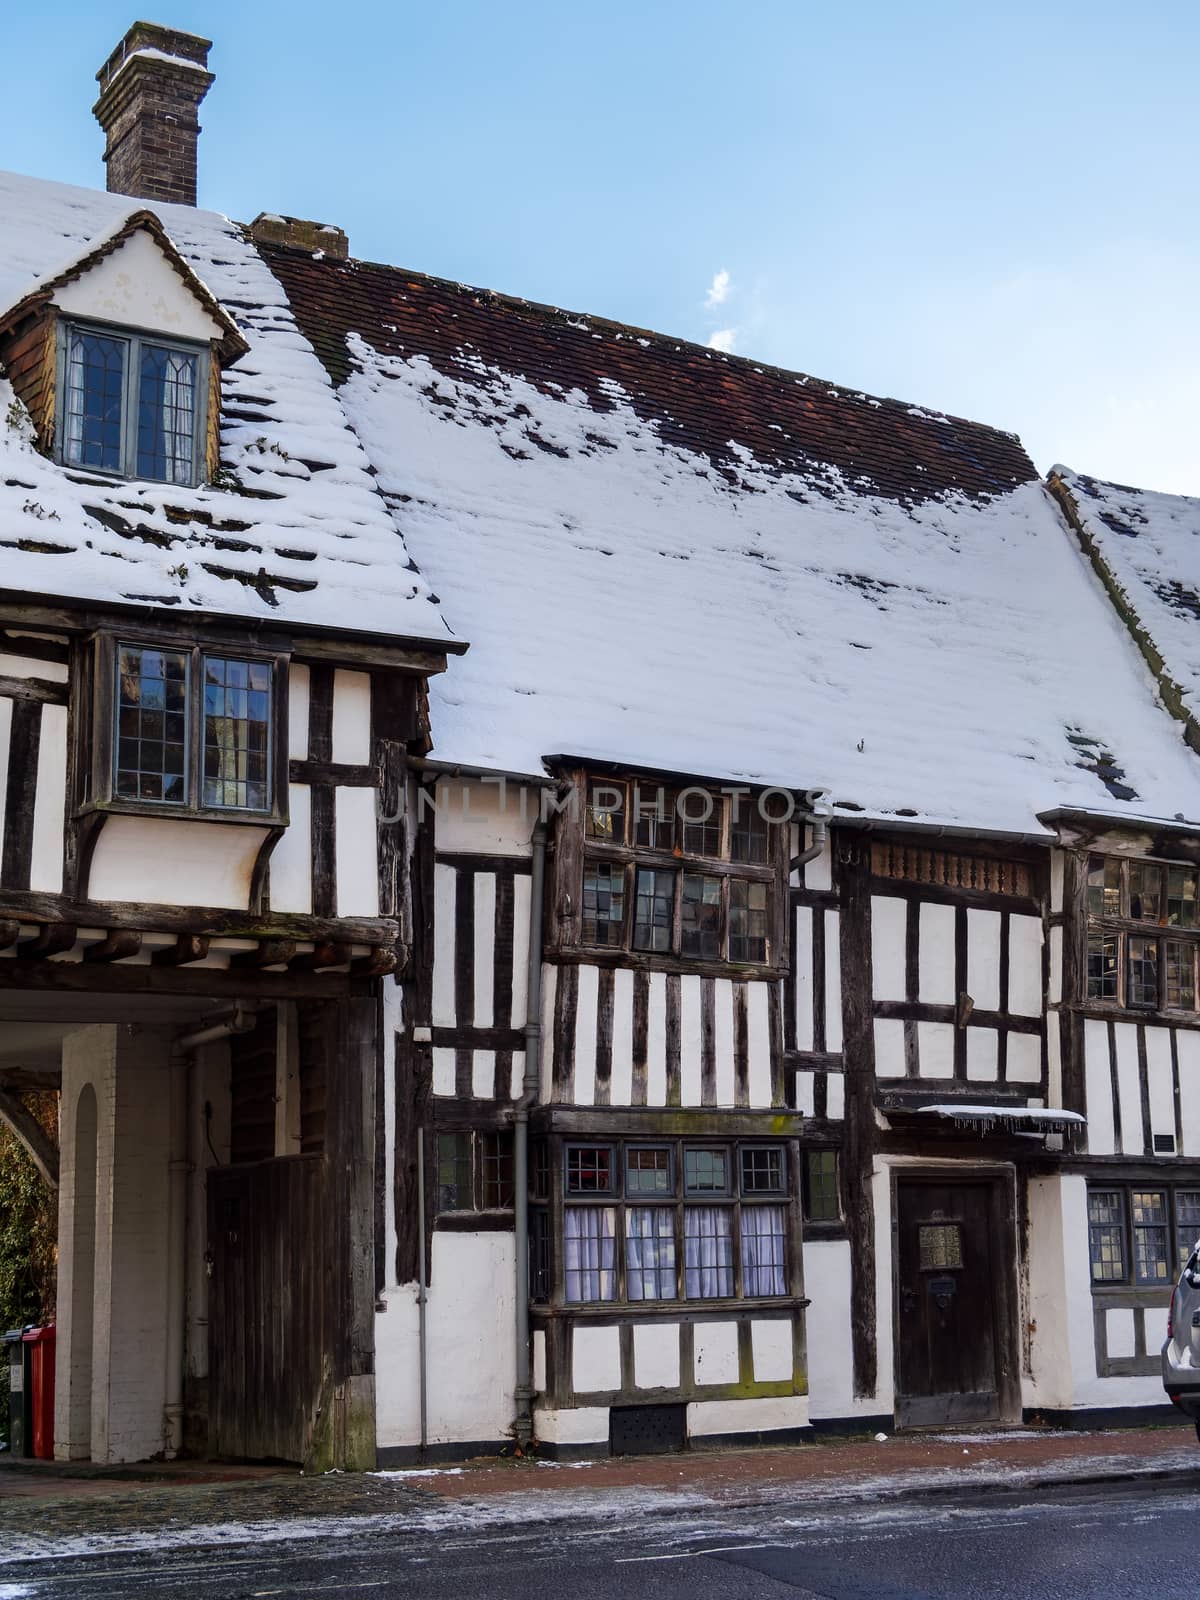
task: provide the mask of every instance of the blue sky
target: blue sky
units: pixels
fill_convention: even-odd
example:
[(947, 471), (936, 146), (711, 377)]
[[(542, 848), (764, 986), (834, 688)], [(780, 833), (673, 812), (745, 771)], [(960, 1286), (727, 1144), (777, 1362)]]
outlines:
[[(267, 209), (345, 226), (353, 252), (670, 332), (865, 389), (972, 416), (1020, 432), (1040, 468), (1057, 461), (1120, 481), (1200, 495), (1200, 168), (1195, 101), (1200, 15), (1192, 0), (1147, 4), (1009, 0), (861, 0), (855, 5), (793, 0), (453, 0), (324, 0), (159, 0), (152, 17), (212, 37), (216, 83), (202, 111), (200, 202), (244, 219)], [(95, 71), (137, 12), (110, 0), (45, 0), (5, 16), (6, 57), (28, 69), (7, 75), (0, 107), (0, 166), (100, 187), (102, 136), (91, 116)]]

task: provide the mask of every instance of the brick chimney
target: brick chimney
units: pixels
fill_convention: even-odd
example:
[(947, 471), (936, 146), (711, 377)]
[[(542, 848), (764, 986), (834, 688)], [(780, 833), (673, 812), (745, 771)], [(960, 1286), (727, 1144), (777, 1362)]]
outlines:
[(215, 77), (206, 69), (211, 40), (139, 20), (133, 25), (97, 74), (101, 94), (93, 110), (106, 135), (107, 190), (156, 202), (196, 204), (198, 109)]

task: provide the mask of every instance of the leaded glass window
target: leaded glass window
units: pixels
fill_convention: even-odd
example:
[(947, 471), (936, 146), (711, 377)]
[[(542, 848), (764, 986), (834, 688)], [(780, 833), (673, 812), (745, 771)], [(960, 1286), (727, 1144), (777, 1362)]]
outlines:
[(586, 865), (584, 876), (582, 918), (582, 938), (584, 943), (596, 946), (620, 946), (623, 942), (624, 908), (624, 870), (620, 866), (605, 862), (591, 862)]
[(743, 798), (731, 815), (730, 830), (730, 859), (736, 862), (763, 864), (768, 860), (768, 825), (757, 804)]
[(1167, 921), (1170, 926), (1184, 928), (1193, 928), (1197, 926), (1197, 873), (1194, 869), (1171, 867), (1168, 871), (1167, 910)]
[(204, 656), (203, 782), (202, 803), (207, 806), (262, 810), (269, 805), (269, 760), (271, 713), (271, 675), (268, 663)]
[(187, 707), (189, 676), (188, 653), (123, 644), (118, 647), (114, 789), (118, 797), (183, 805), (187, 800)]
[(729, 960), (736, 962), (761, 962), (766, 960), (768, 940), (768, 893), (766, 884), (758, 881), (733, 879), (729, 887)]
[(682, 876), (680, 926), (680, 947), (682, 955), (700, 958), (718, 958), (721, 953), (721, 902), (720, 879), (686, 871)]
[(1088, 861), (1088, 930), (1087, 998), (1143, 1010), (1163, 1009), (1195, 1013), (1200, 1007), (1200, 939), (1196, 938), (1200, 925), (1200, 873), (1193, 867), (1139, 859), (1093, 856)]
[(1089, 913), (1098, 916), (1119, 916), (1121, 912), (1121, 862), (1115, 858), (1092, 857), (1089, 862), (1087, 895)]
[(639, 867), (636, 878), (637, 888), (635, 922), (633, 943), (635, 949), (668, 952), (671, 948), (675, 895), (675, 872)]
[(1132, 1006), (1155, 1007), (1158, 1003), (1159, 990), (1158, 975), (1158, 940), (1131, 936), (1129, 940), (1128, 981), (1127, 1003)]
[(1163, 1191), (1134, 1189), (1131, 1194), (1131, 1210), (1133, 1230), (1135, 1279), (1139, 1282), (1166, 1282), (1171, 1275), (1168, 1221), (1166, 1195)]
[(1117, 1000), (1119, 992), (1119, 940), (1116, 934), (1091, 934), (1088, 939), (1087, 972), (1088, 996), (1092, 998)]
[(1135, 861), (1129, 864), (1129, 915), (1136, 920), (1158, 922), (1162, 915), (1162, 897), (1163, 869), (1155, 864)]
[(1182, 1269), (1200, 1239), (1200, 1189), (1177, 1190), (1175, 1196), (1178, 1266)]
[(137, 476), (179, 484), (189, 484), (193, 481), (198, 357), (172, 348), (142, 345), (137, 426)]
[(442, 1133), (437, 1136), (437, 1208), (439, 1212), (473, 1210), (473, 1170), (471, 1133), (461, 1133)]
[(123, 471), (122, 439), (127, 341), (73, 328), (68, 335), (63, 457), (69, 464), (114, 472)]
[(1124, 1196), (1121, 1190), (1091, 1189), (1088, 1196), (1089, 1238), (1092, 1282), (1120, 1282), (1125, 1280), (1127, 1274), (1125, 1230)]
[(804, 1179), (803, 1196), (805, 1215), (810, 1222), (838, 1222), (841, 1216), (838, 1184), (837, 1153), (832, 1150), (809, 1150), (804, 1153)]
[(1168, 1008), (1190, 1010), (1196, 1010), (1195, 960), (1196, 946), (1191, 941), (1165, 941), (1165, 1003)]

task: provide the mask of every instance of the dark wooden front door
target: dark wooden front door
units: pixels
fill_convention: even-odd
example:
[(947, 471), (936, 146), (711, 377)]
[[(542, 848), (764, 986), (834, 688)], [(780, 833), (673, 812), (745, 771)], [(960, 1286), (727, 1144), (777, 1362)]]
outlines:
[(324, 1162), (321, 1157), (299, 1156), (208, 1170), (208, 1237), (211, 1274), (209, 1304), (209, 1449), (214, 1456), (303, 1462), (308, 1449), (321, 1388), (323, 1358), (328, 1346), (328, 1266)]
[(1003, 1329), (1000, 1312), (1008, 1304), (1004, 1288), (1009, 1267), (1000, 1224), (1000, 1192), (996, 1183), (907, 1179), (897, 1184), (896, 1296), (897, 1420), (902, 1427), (995, 1420), (1003, 1415), (1008, 1363), (1002, 1360)]

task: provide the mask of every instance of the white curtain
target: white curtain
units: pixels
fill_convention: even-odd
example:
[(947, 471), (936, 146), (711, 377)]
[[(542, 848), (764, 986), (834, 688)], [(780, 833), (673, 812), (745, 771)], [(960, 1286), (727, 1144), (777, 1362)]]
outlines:
[(659, 1207), (629, 1207), (626, 1213), (626, 1289), (628, 1300), (674, 1299), (676, 1295), (675, 1266), (674, 1215), (673, 1208)]
[(612, 1207), (565, 1207), (564, 1214), (565, 1279), (565, 1297), (568, 1302), (610, 1301), (615, 1298), (615, 1213)]
[(194, 401), (196, 362), (194, 357), (179, 352), (169, 351), (163, 366), (161, 424), (163, 435), (163, 452), (167, 467), (167, 480), (176, 483), (191, 482), (194, 433)]
[(734, 1292), (731, 1217), (730, 1208), (717, 1206), (687, 1206), (684, 1211), (685, 1223), (685, 1295), (692, 1299), (730, 1297)]
[(786, 1293), (785, 1262), (785, 1215), (783, 1206), (752, 1206), (743, 1208), (741, 1216), (741, 1236), (743, 1293), (746, 1297), (782, 1295)]
[(85, 387), (85, 353), (83, 335), (72, 332), (69, 350), (66, 403), (66, 425), (64, 443), (64, 457), (67, 462), (80, 463), (83, 457), (83, 436), (86, 404)]

